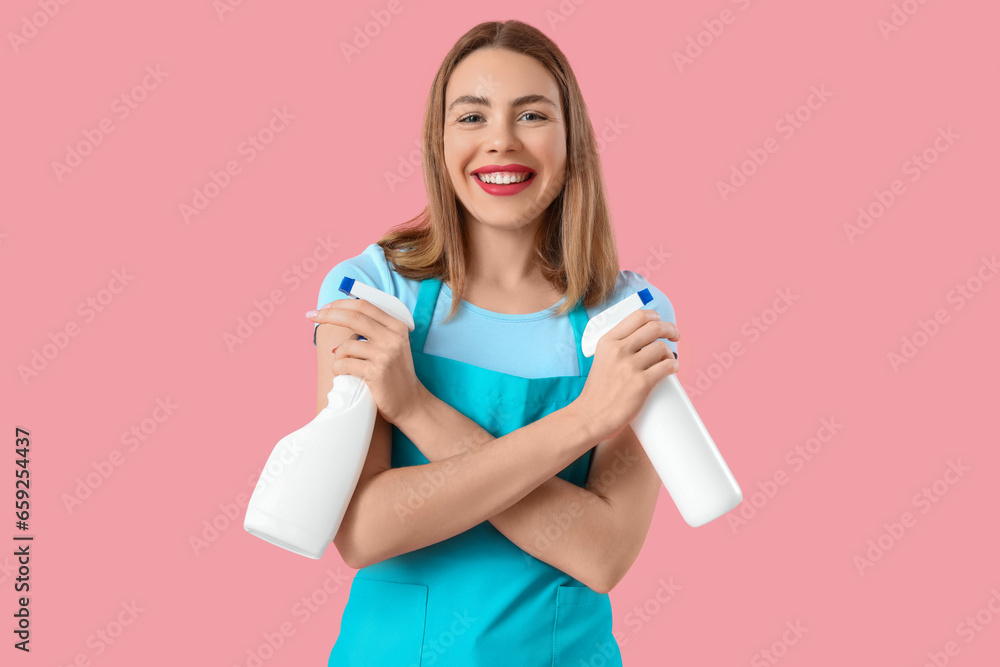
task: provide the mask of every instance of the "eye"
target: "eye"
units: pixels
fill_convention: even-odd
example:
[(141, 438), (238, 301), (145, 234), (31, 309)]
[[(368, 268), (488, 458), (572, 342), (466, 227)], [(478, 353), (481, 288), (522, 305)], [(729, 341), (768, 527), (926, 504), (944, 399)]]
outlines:
[[(465, 115), (458, 119), (457, 123), (464, 124), (475, 124), (473, 123), (464, 122), (471, 118), (482, 118), (482, 115), (478, 113), (471, 113)], [(530, 111), (526, 111), (520, 116), (523, 117), (527, 115), (534, 116), (541, 120), (546, 120), (547, 118), (543, 115), (536, 112)]]

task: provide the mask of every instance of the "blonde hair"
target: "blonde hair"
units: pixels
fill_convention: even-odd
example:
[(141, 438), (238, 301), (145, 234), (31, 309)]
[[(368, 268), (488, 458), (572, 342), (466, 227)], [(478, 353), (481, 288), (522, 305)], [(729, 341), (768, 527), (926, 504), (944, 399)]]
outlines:
[(454, 188), (446, 169), (443, 149), (445, 88), (455, 68), (466, 56), (481, 48), (505, 49), (532, 57), (548, 69), (560, 88), (566, 129), (566, 182), (548, 208), (535, 240), (535, 249), (542, 275), (567, 298), (553, 314), (567, 313), (580, 299), (585, 307), (603, 303), (614, 289), (619, 273), (619, 262), (594, 131), (576, 77), (560, 49), (538, 29), (517, 20), (480, 23), (461, 37), (447, 54), (434, 79), (425, 112), (422, 134), (422, 169), (428, 197), (427, 207), (417, 216), (392, 228), (377, 243), (400, 275), (412, 279), (436, 278), (450, 281), (453, 295), (446, 322), (456, 314), (466, 285), (466, 264), (468, 257), (468, 239), (463, 226)]

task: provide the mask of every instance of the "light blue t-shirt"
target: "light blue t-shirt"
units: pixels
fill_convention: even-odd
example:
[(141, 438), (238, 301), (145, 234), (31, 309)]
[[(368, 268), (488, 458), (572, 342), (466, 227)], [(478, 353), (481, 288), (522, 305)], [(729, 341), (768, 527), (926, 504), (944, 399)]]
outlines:
[[(556, 318), (550, 315), (565, 299), (543, 311), (521, 314), (507, 314), (488, 311), (463, 300), (454, 318), (449, 323), (443, 323), (452, 303), (451, 289), (443, 282), (425, 343), (425, 353), (457, 360), (491, 370), (527, 378), (580, 375), (574, 336), (568, 312)], [(319, 291), (317, 309), (338, 299), (354, 298), (338, 290), (342, 280), (346, 275), (399, 298), (412, 313), (415, 307), (421, 282), (398, 274), (387, 260), (381, 246), (374, 242), (360, 254), (342, 261), (327, 274)], [(654, 299), (642, 308), (657, 310), (662, 320), (676, 323), (673, 307), (665, 295), (637, 272), (620, 270), (614, 293), (603, 303), (585, 310), (591, 318), (622, 299), (647, 287)], [(664, 339), (676, 355), (677, 343)]]

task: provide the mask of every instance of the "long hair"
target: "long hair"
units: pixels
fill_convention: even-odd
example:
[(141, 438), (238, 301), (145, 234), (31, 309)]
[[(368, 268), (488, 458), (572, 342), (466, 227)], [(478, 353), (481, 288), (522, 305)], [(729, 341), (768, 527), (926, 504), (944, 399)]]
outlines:
[[(534, 58), (551, 72), (561, 92), (566, 131), (566, 177), (560, 192), (547, 208), (535, 239), (535, 252), (543, 277), (567, 297), (554, 314), (558, 316), (572, 309), (580, 299), (585, 307), (603, 303), (614, 289), (619, 273), (619, 263), (595, 135), (577, 80), (563, 52), (539, 30), (518, 20), (480, 23), (460, 38), (448, 53), (435, 76), (425, 111), (422, 133), (422, 170), (429, 203), (419, 215), (391, 229), (377, 243), (400, 275), (412, 279), (437, 278), (451, 283), (453, 298), (446, 322), (456, 314), (466, 285), (468, 242), (454, 188), (446, 169), (443, 144), (446, 86), (457, 65), (469, 54), (481, 48), (502, 48)], [(528, 220), (544, 212), (532, 211)]]

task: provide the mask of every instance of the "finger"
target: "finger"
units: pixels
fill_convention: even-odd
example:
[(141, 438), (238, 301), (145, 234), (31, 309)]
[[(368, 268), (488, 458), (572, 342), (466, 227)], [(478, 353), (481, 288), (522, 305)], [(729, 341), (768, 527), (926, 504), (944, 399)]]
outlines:
[(680, 335), (675, 323), (661, 320), (662, 329), (659, 338), (665, 338), (675, 342), (680, 341)]
[(666, 358), (654, 364), (647, 370), (652, 373), (657, 379), (657, 384), (664, 378), (671, 374), (679, 372), (679, 361), (675, 358), (671, 356), (670, 358)]
[(332, 366), (333, 375), (350, 375), (364, 379), (367, 364), (365, 361), (348, 357), (342, 358), (337, 357)]
[(655, 310), (649, 309), (638, 309), (625, 317), (601, 337), (601, 339), (622, 340), (626, 338), (638, 329), (642, 327), (645, 323), (659, 319), (659, 315)]
[(647, 370), (659, 363), (665, 360), (675, 360), (676, 358), (671, 348), (664, 342), (661, 344), (655, 341), (647, 345), (637, 352), (635, 356), (636, 362), (642, 370)]
[(348, 358), (367, 360), (371, 360), (371, 354), (374, 348), (370, 345), (368, 341), (360, 341), (354, 338), (350, 338), (331, 350), (336, 360)]
[(398, 320), (367, 301), (362, 299), (346, 298), (337, 300), (325, 306), (318, 311), (309, 311), (316, 314), (307, 315), (309, 319), (320, 324), (329, 323), (347, 328), (368, 339), (386, 339), (393, 326), (392, 322)]
[(657, 320), (647, 322), (633, 333), (626, 337), (625, 342), (626, 350), (633, 354), (658, 339), (667, 338), (667, 334), (671, 333), (671, 323), (665, 322)]
[[(372, 302), (362, 299), (347, 298), (349, 299), (340, 299), (332, 303), (342, 302), (350, 307), (357, 308), (361, 312), (385, 327), (390, 329), (405, 324), (397, 318), (371, 303)], [(334, 304), (327, 304), (331, 306)]]

